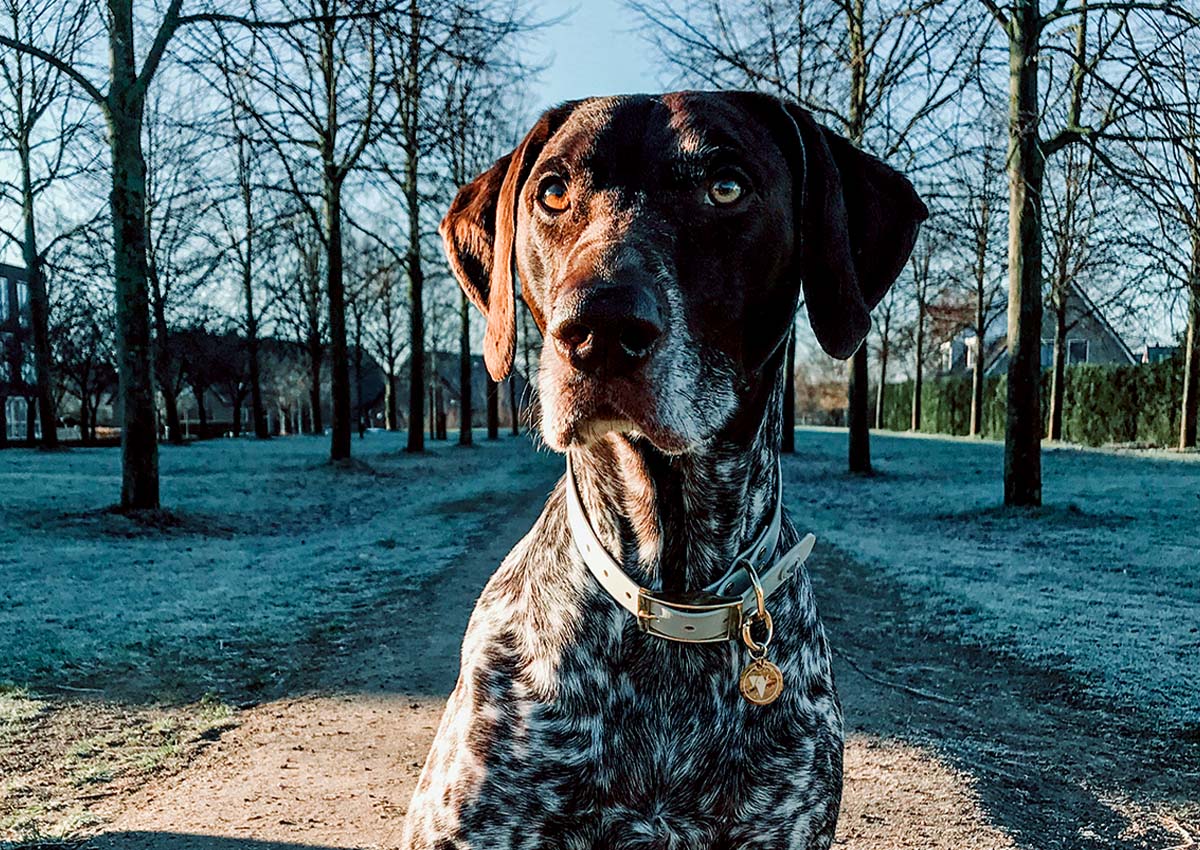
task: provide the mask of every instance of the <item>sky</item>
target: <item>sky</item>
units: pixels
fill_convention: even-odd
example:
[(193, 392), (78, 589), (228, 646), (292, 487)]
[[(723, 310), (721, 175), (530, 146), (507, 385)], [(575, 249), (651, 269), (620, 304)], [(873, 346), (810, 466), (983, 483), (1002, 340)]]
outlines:
[(542, 110), (565, 100), (590, 96), (654, 91), (660, 89), (661, 66), (656, 60), (653, 47), (645, 42), (635, 30), (639, 20), (618, 0), (547, 0), (537, 5), (538, 12), (545, 18), (566, 16), (564, 21), (546, 30), (539, 38), (550, 65), (541, 76), (540, 84), (533, 91), (535, 109)]

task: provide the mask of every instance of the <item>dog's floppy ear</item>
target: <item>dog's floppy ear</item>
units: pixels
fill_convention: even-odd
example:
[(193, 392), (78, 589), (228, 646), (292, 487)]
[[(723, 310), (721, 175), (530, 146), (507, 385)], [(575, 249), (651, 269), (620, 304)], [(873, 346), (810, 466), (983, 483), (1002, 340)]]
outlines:
[(517, 205), (520, 192), (541, 149), (574, 108), (575, 103), (568, 103), (545, 113), (513, 152), (502, 157), (480, 176), (459, 190), (439, 228), (452, 270), (466, 294), (488, 319), (483, 349), (487, 368), (494, 381), (504, 380), (511, 370), (515, 354), (515, 304), (513, 271)]
[(800, 271), (809, 318), (817, 340), (828, 354), (843, 360), (855, 352), (870, 330), (870, 313), (898, 277), (913, 248), (921, 224), (929, 213), (910, 182), (901, 174), (874, 157), (854, 147), (848, 140), (817, 124), (808, 112), (790, 103), (783, 104), (799, 135), (802, 164), (792, 163), (792, 174), (803, 177), (803, 184), (794, 187), (796, 243), (800, 251)]

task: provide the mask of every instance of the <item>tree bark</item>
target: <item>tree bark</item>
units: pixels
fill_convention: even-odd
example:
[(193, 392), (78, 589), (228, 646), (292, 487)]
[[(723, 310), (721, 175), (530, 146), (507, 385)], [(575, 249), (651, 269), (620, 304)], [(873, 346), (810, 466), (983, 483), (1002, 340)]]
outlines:
[(1180, 449), (1196, 448), (1197, 442), (1197, 424), (1200, 412), (1200, 233), (1193, 233), (1192, 264), (1189, 298), (1189, 314), (1184, 355), (1184, 369), (1180, 432)]
[(254, 222), (251, 185), (244, 160), (244, 139), (239, 136), (239, 157), (242, 174), (241, 189), (245, 226), (244, 253), (242, 264), (242, 285), (246, 316), (247, 353), (249, 370), (252, 416), (256, 438), (268, 439), (270, 435), (263, 401), (259, 355), (258, 322), (254, 307), (253, 278)]
[(166, 418), (167, 437), (170, 442), (178, 445), (184, 443), (178, 410), (178, 397), (172, 378), (172, 366), (169, 342), (169, 330), (165, 313), (165, 300), (155, 263), (151, 260), (147, 265), (148, 279), (152, 295), (151, 302), (154, 327), (154, 347), (155, 365), (158, 389), (163, 398)]
[(1039, 137), (1038, 69), (1037, 58), (1042, 24), (1036, 0), (1015, 0), (1009, 21), (1010, 73), (1010, 138), (1008, 155), (1010, 192), (1007, 408), (1004, 473), (1004, 502), (1010, 506), (1040, 506), (1042, 498), (1041, 486), (1040, 337), (1042, 314), (1042, 252), (1041, 199), (1044, 171), (1044, 154)]
[[(1063, 409), (1065, 394), (1066, 340), (1067, 333), (1066, 320), (1066, 294), (1061, 288), (1052, 305), (1055, 323), (1055, 334), (1053, 342), (1053, 356), (1050, 406), (1047, 439), (1057, 441), (1062, 440), (1063, 426)], [(1040, 338), (1039, 340), (1039, 369), (1040, 367)]]
[(795, 341), (795, 326), (793, 321), (792, 329), (788, 336), (785, 363), (785, 383), (784, 387), (781, 449), (782, 453), (795, 453), (795, 380), (796, 364)]
[(386, 370), (385, 387), (385, 427), (390, 432), (399, 430), (397, 416), (396, 385), (396, 375), (390, 364)]
[(327, 163), (324, 187), (325, 195), (325, 221), (327, 261), (326, 275), (329, 315), (331, 398), (332, 412), (330, 458), (335, 461), (350, 459), (352, 436), (349, 362), (347, 341), (341, 210), (341, 179)]
[(33, 187), (32, 182), (31, 153), (27, 127), (18, 145), (22, 184), (22, 201), (24, 225), (23, 256), (27, 271), (37, 390), (37, 408), (42, 424), (41, 446), (48, 449), (58, 446), (56, 407), (53, 400), (50, 365), (51, 355), (49, 340), (49, 304), (43, 269), (43, 261), (37, 245)]
[(918, 296), (917, 315), (917, 321), (914, 340), (914, 378), (910, 429), (914, 432), (920, 431), (922, 422), (923, 363), (924, 357), (924, 311), (923, 294)]
[(982, 418), (983, 396), (985, 376), (984, 371), (984, 336), (985, 316), (984, 291), (981, 284), (976, 291), (975, 318), (976, 345), (975, 358), (972, 370), (972, 395), (970, 429), (970, 436), (979, 436), (982, 431)]
[(885, 330), (885, 334), (882, 341), (880, 352), (880, 365), (875, 408), (874, 428), (878, 430), (883, 427), (883, 423), (885, 399), (885, 391), (887, 383), (887, 371), (889, 355), (889, 345)]
[[(848, 388), (848, 423), (849, 433), (848, 466), (851, 473), (868, 474), (872, 471), (870, 453), (870, 428), (868, 378), (868, 351), (865, 341), (852, 358), (850, 382)], [(865, 0), (852, 0), (846, 6), (850, 54), (849, 59), (851, 85), (848, 116), (848, 134), (851, 142), (857, 147), (861, 146), (864, 133), (864, 108), (867, 98), (867, 60), (864, 27), (865, 15)]]
[(470, 346), (470, 313), (471, 305), (464, 291), (461, 295), (460, 306), (460, 412), (459, 445), (468, 446), (473, 444), (472, 425), (472, 368)]
[(487, 437), (490, 441), (498, 439), (498, 435), (499, 425), (498, 420), (499, 398), (499, 389), (498, 384), (488, 376), (487, 382)]
[(872, 472), (868, 415), (869, 406), (867, 345), (865, 341), (852, 357), (850, 382), (848, 387), (849, 405), (848, 415), (849, 421), (849, 442), (848, 459), (850, 472), (858, 474), (868, 474)]
[(309, 358), (310, 378), (309, 382), (310, 424), (313, 434), (320, 436), (323, 432), (323, 419), (321, 403), (321, 377), (324, 351), (318, 330), (310, 329), (306, 345)]
[(160, 505), (157, 436), (147, 277), (145, 203), (146, 169), (142, 146), (143, 99), (134, 66), (132, 11), (126, 3), (110, 2), (110, 36), (112, 56), (112, 83), (107, 114), (108, 134), (112, 157), (112, 187), (110, 203), (114, 235), (113, 256), (118, 373), (121, 404), (122, 489), (121, 502), (122, 509), (155, 510)]
[(420, 99), (421, 17), (417, 0), (412, 0), (409, 10), (410, 22), (406, 88), (409, 101), (409, 114), (404, 127), (406, 151), (405, 194), (409, 224), (408, 247), (406, 261), (409, 279), (410, 324), (410, 387), (408, 439), (407, 450), (411, 452), (423, 452), (423, 421), (425, 366), (425, 340), (423, 316), (423, 274), (420, 245), (419, 148), (420, 141), (418, 104)]
[(520, 427), (515, 375), (511, 374), (508, 379), (508, 390), (511, 420), (511, 432), (513, 436), (518, 436), (520, 432)]

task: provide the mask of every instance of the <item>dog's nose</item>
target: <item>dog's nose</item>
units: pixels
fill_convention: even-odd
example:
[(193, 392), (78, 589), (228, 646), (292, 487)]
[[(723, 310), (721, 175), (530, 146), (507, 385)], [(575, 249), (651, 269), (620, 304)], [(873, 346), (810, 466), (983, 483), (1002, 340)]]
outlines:
[(646, 285), (603, 282), (588, 282), (571, 286), (556, 299), (549, 331), (559, 349), (575, 369), (593, 375), (611, 377), (628, 375), (645, 362), (663, 331), (662, 312), (653, 293)]

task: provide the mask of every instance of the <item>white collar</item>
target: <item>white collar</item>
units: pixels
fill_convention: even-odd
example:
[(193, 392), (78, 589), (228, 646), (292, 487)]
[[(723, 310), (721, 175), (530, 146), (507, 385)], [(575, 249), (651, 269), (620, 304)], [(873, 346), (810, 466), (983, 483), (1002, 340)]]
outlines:
[(619, 604), (635, 616), (642, 630), (669, 640), (694, 643), (734, 640), (740, 637), (744, 614), (756, 610), (756, 595), (750, 574), (757, 575), (764, 598), (782, 586), (806, 560), (816, 542), (810, 533), (776, 561), (770, 563), (777, 547), (782, 525), (782, 476), (781, 471), (771, 520), (754, 541), (734, 558), (730, 569), (722, 578), (705, 588), (696, 601), (681, 602), (664, 599), (660, 593), (643, 588), (628, 575), (605, 548), (592, 526), (578, 490), (571, 456), (568, 452), (566, 482), (567, 514), (574, 543), (589, 570), (603, 589)]

